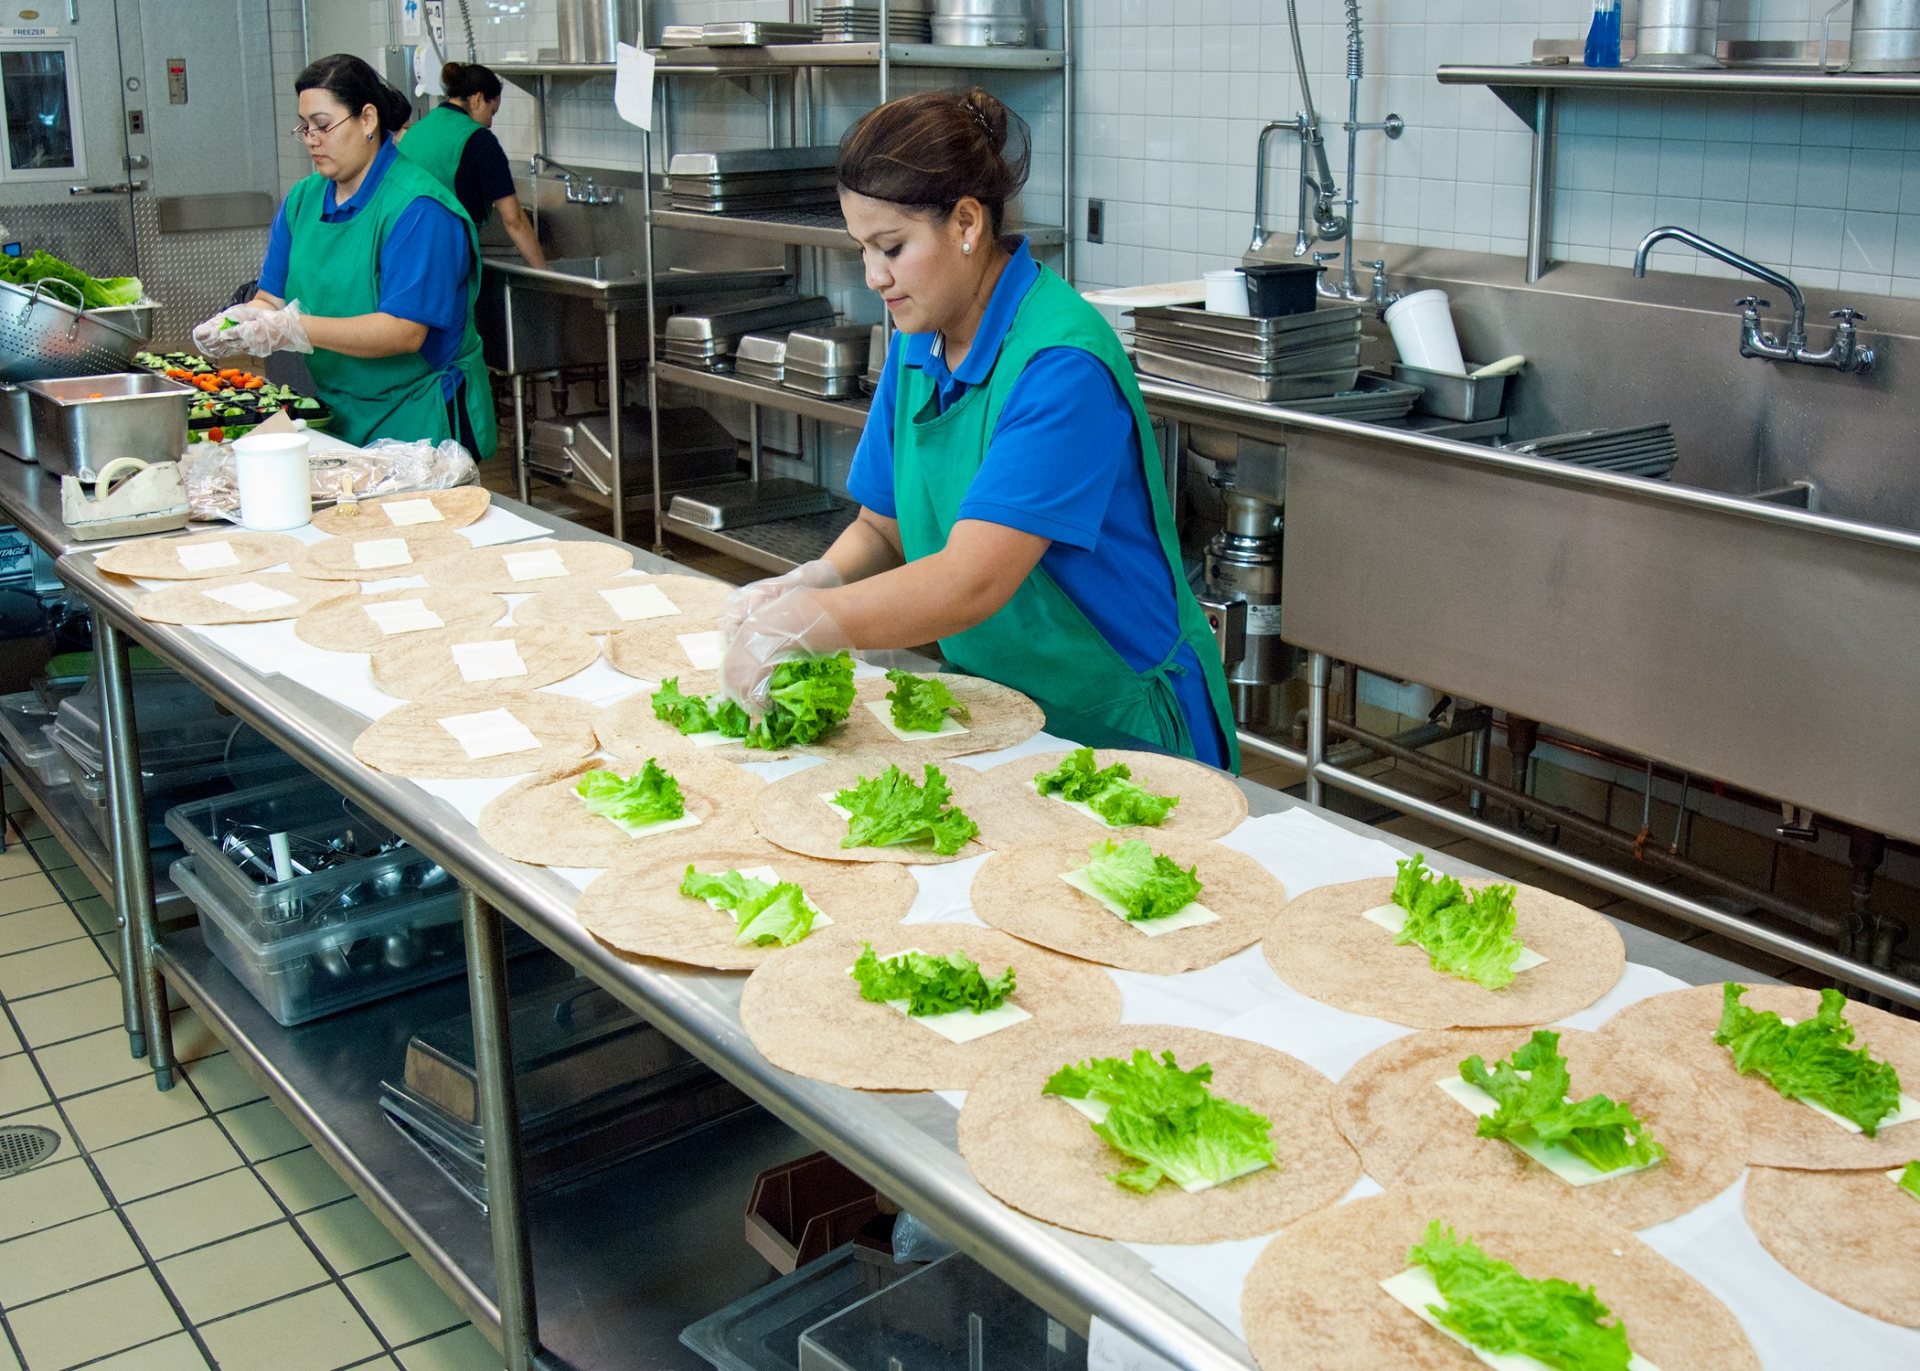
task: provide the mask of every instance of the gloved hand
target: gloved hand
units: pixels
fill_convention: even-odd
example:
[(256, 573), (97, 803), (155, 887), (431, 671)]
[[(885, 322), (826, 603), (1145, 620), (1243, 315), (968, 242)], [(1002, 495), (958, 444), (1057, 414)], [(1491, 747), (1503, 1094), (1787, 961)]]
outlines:
[(747, 583), (729, 593), (717, 618), (717, 626), (723, 651), (731, 645), (740, 627), (753, 613), (792, 591), (801, 588), (825, 589), (844, 585), (843, 577), (833, 564), (822, 558), (804, 563), (784, 574)]
[(770, 677), (781, 661), (797, 656), (827, 655), (851, 648), (851, 641), (824, 604), (822, 590), (801, 585), (764, 604), (746, 616), (726, 647), (720, 670), (722, 691), (757, 719), (771, 707)]
[(283, 307), (273, 308), (250, 302), (227, 308), (195, 328), (193, 336), (196, 347), (203, 355), (214, 358), (238, 354), (262, 356), (281, 350), (309, 353), (313, 350), (304, 326), (298, 301), (292, 301)]

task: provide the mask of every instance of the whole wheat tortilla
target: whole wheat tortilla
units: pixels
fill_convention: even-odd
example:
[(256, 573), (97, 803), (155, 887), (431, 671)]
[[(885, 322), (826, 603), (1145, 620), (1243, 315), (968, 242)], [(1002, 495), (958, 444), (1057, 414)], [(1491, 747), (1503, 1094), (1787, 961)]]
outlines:
[[(522, 693), (569, 678), (593, 664), (600, 654), (592, 637), (578, 630), (553, 626), (506, 627), (447, 629), (404, 635), (372, 654), (370, 664), (375, 685), (384, 692), (399, 699), (427, 699), (455, 689), (494, 693)], [(527, 674), (481, 682), (466, 682), (452, 654), (455, 644), (513, 641)]]
[[(200, 626), (268, 622), (294, 618), (354, 591), (352, 587), (333, 582), (314, 580), (282, 572), (259, 572), (234, 575), (169, 587), (140, 596), (134, 603), (135, 613), (151, 622)], [(212, 598), (207, 592), (247, 583), (295, 597), (292, 604), (257, 610), (244, 610)]]
[[(741, 1023), (752, 1042), (774, 1065), (796, 1074), (852, 1088), (883, 1090), (962, 1090), (992, 1076), (1007, 1057), (1033, 1044), (1117, 1022), (1122, 1007), (1118, 988), (1106, 972), (983, 928), (943, 924), (822, 931), (758, 967), (746, 981), (740, 1004)], [(967, 954), (991, 977), (1014, 966), (1017, 986), (1011, 1000), (1033, 1017), (968, 1043), (955, 1044), (888, 1005), (865, 1001), (849, 972), (866, 941), (885, 959), (915, 948), (931, 955)]]
[(937, 677), (970, 712), (970, 717), (959, 721), (969, 731), (903, 740), (897, 736), (867, 707), (870, 701), (890, 711), (886, 698), (893, 685), (882, 675), (856, 683), (856, 696), (844, 734), (834, 741), (836, 753), (877, 754), (903, 765), (998, 750), (1023, 742), (1045, 728), (1044, 712), (1024, 693), (994, 681), (954, 672), (941, 672)]
[(1600, 1094), (1631, 1107), (1668, 1154), (1653, 1167), (1583, 1186), (1571, 1186), (1506, 1142), (1477, 1136), (1475, 1116), (1438, 1090), (1437, 1081), (1457, 1078), (1462, 1061), (1477, 1053), (1489, 1067), (1527, 1043), (1529, 1029), (1501, 1028), (1421, 1032), (1387, 1043), (1361, 1060), (1341, 1079), (1332, 1105), (1335, 1122), (1358, 1150), (1369, 1175), (1388, 1189), (1412, 1183), (1463, 1183), (1520, 1189), (1551, 1201), (1559, 1200), (1635, 1230), (1694, 1210), (1733, 1183), (1744, 1169), (1747, 1143), (1744, 1128), (1728, 1104), (1680, 1064), (1592, 1033), (1564, 1030), (1558, 1048), (1568, 1061), (1572, 1100)]
[(625, 862), (702, 859), (709, 851), (759, 843), (745, 817), (749, 802), (765, 784), (750, 773), (728, 765), (695, 758), (658, 758), (659, 764), (679, 782), (687, 812), (702, 820), (697, 826), (634, 838), (609, 819), (588, 813), (575, 792), (579, 776), (586, 771), (608, 768), (628, 777), (642, 770), (648, 756), (626, 754), (571, 762), (525, 780), (495, 798), (482, 811), (477, 824), (481, 838), (508, 858), (534, 865), (604, 868)]
[[(110, 547), (97, 555), (96, 564), (101, 571), (130, 578), (174, 580), (205, 580), (222, 578), (285, 564), (302, 550), (302, 542), (285, 534), (249, 532), (237, 528), (230, 531), (201, 533), (182, 538), (138, 539)], [(191, 571), (179, 560), (177, 548), (218, 543), (228, 543), (236, 559), (233, 564)]]
[(656, 685), (668, 677), (711, 676), (713, 672), (697, 672), (689, 658), (678, 636), (715, 631), (719, 623), (710, 615), (683, 615), (640, 621), (609, 635), (604, 639), (604, 650), (608, 661), (618, 671)]
[[(356, 653), (373, 653), (425, 634), (492, 627), (505, 615), (507, 606), (503, 598), (487, 592), (433, 587), (414, 587), (357, 595), (339, 581), (330, 583), (341, 596), (302, 613), (295, 623), (295, 633), (302, 641), (325, 650)], [(429, 629), (411, 633), (385, 634), (365, 610), (368, 605), (416, 600), (442, 620), (443, 629)]]
[[(343, 581), (377, 581), (424, 574), (427, 564), (474, 550), (468, 540), (438, 524), (407, 527), (376, 529), (354, 536), (332, 537), (304, 547), (291, 559), (290, 567), (295, 573), (319, 579)], [(371, 541), (404, 541), (413, 561), (396, 566), (363, 569), (356, 562), (356, 544)]]
[[(1600, 1029), (1601, 1034), (1689, 1066), (1725, 1097), (1745, 1122), (1750, 1144), (1748, 1159), (1755, 1166), (1816, 1170), (1888, 1169), (1920, 1156), (1920, 1120), (1880, 1129), (1876, 1139), (1850, 1132), (1803, 1104), (1780, 1095), (1762, 1075), (1739, 1076), (1727, 1049), (1711, 1040), (1722, 1014), (1723, 987), (1718, 982), (1649, 997), (1621, 1010)], [(1920, 1024), (1850, 1000), (1845, 1015), (1855, 1031), (1854, 1046), (1894, 1065), (1906, 1093), (1920, 1097)], [(1814, 1017), (1820, 998), (1816, 990), (1786, 986), (1750, 987), (1742, 1002), (1756, 1011), (1772, 1011), (1796, 1021)]]
[[(491, 493), (482, 486), (472, 485), (439, 490), (404, 492), (360, 500), (356, 503), (341, 503), (314, 513), (313, 526), (335, 536), (370, 536), (374, 533), (424, 528), (457, 529), (473, 524), (485, 515), (491, 503)], [(413, 502), (422, 500), (431, 502), (441, 515), (441, 520), (423, 524), (397, 525), (382, 511), (382, 506), (397, 502)]]
[[(707, 576), (672, 574), (622, 575), (588, 590), (568, 583), (564, 590), (537, 590), (516, 608), (515, 622), (564, 624), (597, 634), (616, 633), (649, 624), (682, 620), (622, 620), (599, 591), (650, 585), (657, 586), (686, 618), (711, 618), (718, 614), (733, 586)], [(543, 584), (537, 581), (519, 583), (520, 588)]]
[[(401, 706), (378, 719), (355, 740), (354, 753), (359, 760), (373, 768), (417, 780), (498, 778), (548, 770), (591, 753), (595, 747), (593, 706), (571, 697), (541, 692), (507, 693), (467, 688)], [(508, 709), (543, 745), (538, 749), (479, 759), (470, 758), (459, 742), (438, 722), (443, 718), (502, 709)]]
[[(431, 585), (525, 594), (565, 589), (567, 593), (592, 593), (592, 588), (621, 574), (632, 566), (632, 553), (627, 547), (588, 539), (566, 540), (542, 539), (487, 547), (473, 548), (435, 561), (421, 571)], [(566, 569), (566, 576), (515, 581), (507, 570), (506, 555), (557, 550)]]
[[(848, 834), (848, 824), (821, 798), (851, 787), (863, 775), (877, 775), (886, 769), (883, 759), (873, 758), (867, 762), (835, 761), (790, 775), (771, 784), (755, 799), (751, 818), (759, 834), (784, 849), (833, 861), (941, 864), (979, 856), (989, 849), (1007, 845), (1007, 832), (994, 833), (982, 821), (979, 834), (953, 855), (939, 855), (929, 844), (843, 848), (840, 841)], [(939, 768), (950, 784), (952, 803), (974, 818), (973, 804), (980, 794), (980, 775), (960, 764)], [(916, 784), (924, 784), (925, 772), (921, 767), (906, 767)]]
[[(593, 935), (625, 953), (718, 970), (751, 971), (769, 958), (791, 950), (777, 946), (739, 946), (734, 939), (736, 924), (732, 915), (679, 892), (690, 859), (646, 857), (622, 861), (585, 888), (574, 910), (580, 921)], [(808, 936), (897, 925), (910, 909), (920, 888), (909, 870), (898, 866), (824, 862), (775, 849), (756, 838), (735, 848), (711, 848), (690, 861), (703, 873), (771, 867), (783, 881), (799, 883), (811, 903), (830, 920)]]
[(1920, 1199), (1899, 1191), (1882, 1171), (1816, 1171), (1755, 1167), (1748, 1178), (1744, 1211), (1751, 1227), (1768, 1252), (1802, 1282), (1856, 1310), (1896, 1325), (1920, 1328)]
[[(1361, 916), (1364, 911), (1389, 904), (1394, 879), (1378, 878), (1320, 887), (1296, 898), (1280, 911), (1267, 931), (1263, 950), (1274, 971), (1295, 990), (1337, 1008), (1418, 1028), (1522, 1026), (1549, 1023), (1594, 1003), (1617, 983), (1624, 970), (1625, 950), (1620, 934), (1602, 917), (1572, 901), (1520, 884), (1514, 903), (1520, 941), (1548, 959), (1496, 991), (1431, 968), (1426, 951), (1415, 945), (1395, 945), (1391, 933)], [(1495, 882), (1467, 880), (1461, 883), (1474, 890)]]
[(1234, 829), (1248, 816), (1247, 798), (1228, 774), (1187, 759), (1140, 751), (1099, 749), (1094, 761), (1101, 769), (1118, 763), (1129, 766), (1132, 781), (1154, 794), (1181, 798), (1162, 825), (1114, 827), (1053, 797), (1040, 796), (1031, 784), (1034, 776), (1057, 767), (1071, 754), (1066, 750), (1026, 756), (996, 766), (983, 773), (992, 786), (991, 804), (1035, 840), (1105, 836), (1153, 839), (1160, 834), (1189, 839), (1217, 839)]
[[(1360, 1161), (1335, 1128), (1327, 1110), (1333, 1084), (1306, 1063), (1264, 1045), (1189, 1028), (1131, 1024), (1050, 1038), (1002, 1063), (970, 1090), (958, 1122), (958, 1145), (975, 1178), (1000, 1200), (1032, 1216), (1076, 1231), (1121, 1241), (1192, 1244), (1242, 1239), (1266, 1233), (1337, 1201), (1360, 1178)], [(1171, 1050), (1183, 1070), (1211, 1064), (1213, 1093), (1264, 1114), (1270, 1121), (1277, 1165), (1193, 1194), (1166, 1180), (1145, 1195), (1121, 1187), (1109, 1177), (1137, 1165), (1097, 1136), (1085, 1114), (1042, 1092), (1049, 1077), (1063, 1067), (1100, 1056), (1126, 1059), (1142, 1047), (1157, 1056)]]
[(1459, 1371), (1480, 1365), (1472, 1353), (1395, 1300), (1378, 1283), (1408, 1269), (1407, 1251), (1422, 1239), (1430, 1220), (1440, 1220), (1532, 1279), (1555, 1278), (1590, 1287), (1626, 1328), (1635, 1354), (1667, 1371), (1709, 1367), (1716, 1371), (1758, 1371), (1760, 1362), (1734, 1316), (1701, 1284), (1624, 1228), (1568, 1205), (1514, 1189), (1435, 1184), (1355, 1200), (1309, 1216), (1283, 1229), (1263, 1251), (1242, 1290), (1241, 1310), (1250, 1349), (1264, 1371)]
[(1215, 843), (1156, 835), (1142, 840), (1184, 869), (1195, 869), (1203, 887), (1198, 901), (1220, 917), (1216, 921), (1151, 937), (1060, 879), (1061, 874), (1087, 865), (1090, 846), (1104, 839), (1053, 839), (994, 852), (974, 878), (971, 895), (974, 911), (987, 923), (1017, 937), (1092, 962), (1148, 974), (1169, 975), (1213, 965), (1258, 941), (1287, 897), (1283, 885), (1254, 858)]

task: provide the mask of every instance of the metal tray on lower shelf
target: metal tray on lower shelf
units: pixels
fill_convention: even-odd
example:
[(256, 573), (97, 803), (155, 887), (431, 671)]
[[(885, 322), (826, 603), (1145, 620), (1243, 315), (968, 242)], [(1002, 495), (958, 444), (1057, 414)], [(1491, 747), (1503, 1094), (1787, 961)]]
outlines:
[(669, 512), (672, 518), (710, 530), (735, 529), (794, 517), (827, 513), (837, 506), (835, 497), (825, 489), (794, 478), (777, 477), (682, 492), (674, 495)]

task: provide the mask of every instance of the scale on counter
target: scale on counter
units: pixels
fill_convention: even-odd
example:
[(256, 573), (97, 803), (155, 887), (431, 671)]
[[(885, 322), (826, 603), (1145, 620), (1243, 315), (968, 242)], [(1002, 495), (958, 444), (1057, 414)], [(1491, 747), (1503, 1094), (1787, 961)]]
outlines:
[(795, 478), (773, 477), (678, 492), (673, 498), (669, 513), (672, 518), (711, 531), (748, 526), (802, 516), (830, 513), (839, 503), (828, 490)]

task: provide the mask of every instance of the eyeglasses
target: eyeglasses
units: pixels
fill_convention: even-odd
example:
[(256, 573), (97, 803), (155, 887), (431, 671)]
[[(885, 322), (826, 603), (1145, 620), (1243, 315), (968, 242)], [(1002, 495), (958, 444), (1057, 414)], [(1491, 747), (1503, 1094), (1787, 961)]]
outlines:
[(292, 137), (302, 142), (314, 142), (323, 139), (336, 128), (350, 121), (343, 119), (324, 123), (317, 121), (302, 121), (289, 130)]

